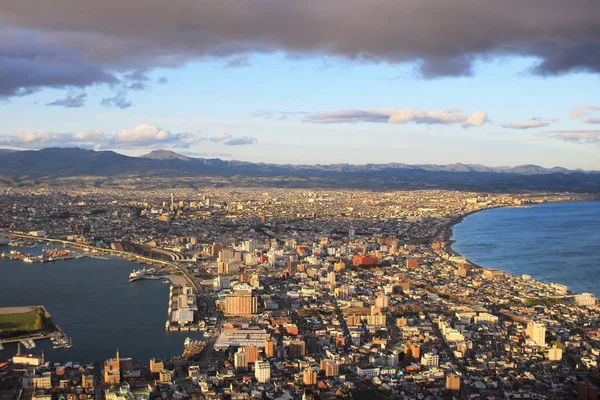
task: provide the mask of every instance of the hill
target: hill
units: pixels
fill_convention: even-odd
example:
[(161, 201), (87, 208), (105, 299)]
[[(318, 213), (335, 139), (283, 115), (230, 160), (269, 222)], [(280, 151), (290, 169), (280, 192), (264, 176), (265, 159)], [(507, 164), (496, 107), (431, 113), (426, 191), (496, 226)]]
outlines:
[(0, 149), (0, 176), (14, 180), (34, 179), (41, 180), (65, 177), (86, 176), (112, 177), (127, 176), (156, 177), (220, 177), (228, 179), (234, 184), (247, 185), (259, 178), (261, 185), (292, 187), (336, 187), (384, 189), (447, 189), (516, 192), (533, 191), (578, 192), (600, 193), (600, 173), (593, 171), (574, 171), (558, 167), (548, 168), (532, 165), (509, 167), (490, 167), (468, 164), (434, 165), (413, 165), (398, 163), (354, 165), (349, 164), (309, 165), (284, 165), (188, 157), (166, 150), (156, 150), (138, 157), (128, 156), (111, 151), (97, 151), (75, 148), (49, 148), (40, 150), (17, 151)]

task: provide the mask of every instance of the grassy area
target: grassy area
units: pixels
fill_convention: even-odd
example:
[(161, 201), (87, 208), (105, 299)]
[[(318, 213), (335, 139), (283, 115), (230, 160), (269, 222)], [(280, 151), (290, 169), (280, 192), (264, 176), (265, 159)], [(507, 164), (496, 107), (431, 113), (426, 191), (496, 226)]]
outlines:
[(45, 326), (45, 320), (42, 309), (36, 308), (30, 311), (22, 313), (4, 314), (0, 314), (0, 337), (6, 338), (7, 337), (14, 336), (26, 333), (30, 333), (43, 330)]

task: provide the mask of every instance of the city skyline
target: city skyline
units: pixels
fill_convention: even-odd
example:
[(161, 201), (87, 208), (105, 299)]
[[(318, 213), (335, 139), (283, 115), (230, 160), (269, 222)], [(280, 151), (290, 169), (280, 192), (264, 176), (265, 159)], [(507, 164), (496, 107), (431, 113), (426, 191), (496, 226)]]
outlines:
[[(600, 68), (593, 54), (598, 45), (598, 32), (592, 16), (597, 15), (598, 5), (581, 2), (574, 6), (555, 1), (545, 3), (543, 13), (533, 4), (505, 1), (501, 10), (491, 5), (477, 6), (466, 0), (455, 3), (451, 10), (439, 2), (411, 7), (408, 2), (379, 2), (375, 8), (357, 0), (345, 8), (334, 2), (319, 9), (310, 4), (278, 7), (271, 1), (248, 2), (238, 8), (226, 9), (206, 1), (164, 12), (159, 2), (145, 2), (143, 14), (135, 1), (110, 11), (93, 3), (83, 5), (64, 0), (48, 8), (32, 0), (0, 6), (3, 37), (0, 76), (0, 148), (34, 149), (56, 146), (114, 150), (129, 155), (139, 155), (161, 147), (189, 156), (291, 164), (377, 163), (438, 164), (464, 163), (497, 166), (530, 164), (599, 170), (600, 106), (595, 97)], [(104, 26), (86, 17), (92, 13), (108, 21)], [(41, 7), (40, 12), (32, 13), (32, 6)], [(225, 21), (215, 25), (210, 19)], [(150, 30), (145, 21), (154, 22)]]

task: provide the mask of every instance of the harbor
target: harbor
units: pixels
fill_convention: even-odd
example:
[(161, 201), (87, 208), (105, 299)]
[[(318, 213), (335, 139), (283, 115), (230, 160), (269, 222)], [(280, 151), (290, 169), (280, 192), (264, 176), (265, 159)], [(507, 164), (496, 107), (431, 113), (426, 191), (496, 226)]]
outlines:
[(5, 258), (11, 260), (21, 261), (27, 263), (49, 263), (59, 261), (63, 261), (81, 258), (86, 256), (68, 250), (64, 250), (44, 248), (41, 255), (26, 254), (18, 250), (11, 250), (8, 252), (4, 252), (0, 253), (0, 258)]
[[(0, 343), (0, 349), (3, 349), (5, 344), (16, 343), (28, 350), (36, 348), (36, 341), (41, 340), (50, 340), (54, 346), (61, 346), (56, 348), (69, 348), (73, 347), (72, 341), (54, 320), (51, 315), (43, 305), (37, 306), (11, 307), (0, 308), (0, 318), (3, 322), (2, 325), (4, 329), (0, 331), (1, 338)], [(38, 312), (38, 309), (40, 314), (43, 314), (45, 323), (41, 326), (34, 325), (34, 328), (41, 328), (36, 332), (27, 333), (27, 327), (24, 316), (28, 314)], [(13, 329), (8, 329), (10, 322), (13, 324)], [(15, 335), (10, 335), (12, 331)]]
[[(118, 258), (111, 257), (109, 262), (88, 257), (65, 262), (55, 262), (50, 269), (47, 264), (25, 264), (0, 258), (0, 272), (4, 279), (0, 280), (0, 304), (11, 306), (26, 304), (43, 304), (71, 341), (73, 347), (56, 348), (50, 337), (43, 340), (34, 340), (36, 347), (29, 351), (21, 344), (21, 350), (38, 354), (45, 353), (48, 358), (58, 362), (74, 360), (86, 363), (105, 358), (118, 347), (136, 360), (146, 360), (152, 357), (168, 359), (182, 354), (184, 341), (190, 332), (165, 331), (169, 286), (160, 280), (140, 280), (129, 284), (129, 274), (136, 269), (141, 269), (140, 265)], [(1, 352), (1, 357), (9, 357), (17, 353), (18, 341), (3, 344), (4, 348)], [(163, 343), (162, 348), (156, 349), (149, 343)], [(175, 282), (185, 277), (174, 275)]]

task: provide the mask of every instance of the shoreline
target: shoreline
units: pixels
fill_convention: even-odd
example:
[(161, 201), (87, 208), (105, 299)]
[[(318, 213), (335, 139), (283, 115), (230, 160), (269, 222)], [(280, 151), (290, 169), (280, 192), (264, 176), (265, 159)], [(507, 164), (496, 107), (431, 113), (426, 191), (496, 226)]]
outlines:
[[(482, 270), (501, 271), (506, 274), (519, 278), (522, 277), (498, 268), (485, 267), (472, 261), (452, 248), (452, 246), (456, 241), (451, 239), (454, 232), (453, 227), (463, 222), (466, 217), (470, 216), (483, 211), (504, 208), (533, 208), (537, 205), (538, 206), (553, 204), (564, 203), (600, 202), (600, 200), (582, 199), (584, 200), (572, 200), (551, 202), (535, 204), (530, 206), (504, 206), (502, 205), (471, 211), (455, 218), (446, 225), (438, 235), (443, 241), (442, 249), (450, 256), (454, 256), (462, 258), (471, 265)], [(570, 295), (581, 294), (570, 289), (566, 290)], [(531, 278), (534, 280), (549, 285), (550, 283)], [(523, 274), (527, 274), (525, 271)]]

